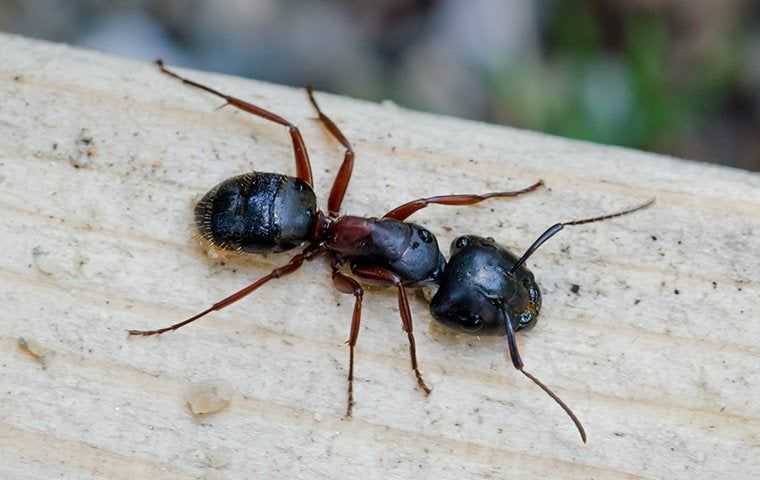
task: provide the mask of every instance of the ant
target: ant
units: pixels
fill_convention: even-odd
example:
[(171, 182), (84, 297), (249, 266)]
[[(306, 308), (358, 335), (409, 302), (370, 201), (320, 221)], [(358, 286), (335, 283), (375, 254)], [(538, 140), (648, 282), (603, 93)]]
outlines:
[(307, 87), (307, 95), (322, 124), (346, 150), (330, 192), (327, 215), (317, 208), (310, 163), (305, 143), (298, 128), (284, 118), (260, 107), (183, 77), (166, 68), (161, 60), (156, 60), (161, 72), (191, 86), (224, 99), (223, 107), (228, 105), (288, 128), (292, 141), (296, 166), (296, 178), (277, 173), (253, 172), (229, 178), (211, 189), (197, 204), (194, 211), (196, 225), (201, 235), (212, 247), (243, 253), (282, 252), (307, 244), (284, 265), (184, 321), (156, 330), (129, 330), (130, 335), (150, 336), (176, 330), (242, 299), (270, 281), (295, 272), (306, 262), (323, 255), (331, 261), (333, 284), (340, 292), (353, 295), (355, 299), (348, 343), (349, 357), (346, 418), (352, 416), (354, 353), (359, 333), (364, 290), (358, 281), (344, 272), (346, 265), (357, 279), (367, 282), (396, 288), (402, 326), (407, 335), (412, 369), (421, 390), (430, 393), (418, 366), (411, 311), (406, 289), (438, 284), (444, 273), (446, 261), (433, 234), (422, 226), (405, 221), (414, 213), (430, 205), (473, 205), (488, 199), (514, 197), (536, 190), (544, 184), (541, 180), (521, 190), (480, 194), (453, 194), (416, 199), (392, 209), (379, 218), (341, 215), (340, 208), (352, 174), (355, 153), (352, 146), (337, 126), (318, 106), (311, 87)]
[(391, 210), (380, 218), (340, 215), (340, 208), (350, 180), (355, 156), (352, 146), (333, 121), (322, 112), (315, 99), (312, 87), (307, 87), (308, 98), (325, 127), (346, 150), (329, 196), (327, 215), (317, 208), (309, 159), (304, 141), (297, 127), (272, 112), (183, 77), (167, 69), (160, 59), (157, 64), (162, 72), (184, 83), (224, 99), (223, 107), (230, 105), (288, 128), (293, 143), (297, 177), (274, 173), (252, 172), (227, 179), (210, 190), (195, 206), (195, 222), (202, 236), (212, 247), (244, 253), (284, 252), (306, 244), (288, 263), (184, 321), (157, 330), (129, 330), (129, 334), (147, 336), (173, 331), (240, 300), (270, 281), (296, 271), (306, 262), (325, 254), (331, 262), (333, 285), (341, 292), (356, 297), (349, 337), (349, 360), (346, 418), (352, 415), (354, 352), (358, 337), (364, 291), (357, 280), (343, 272), (346, 263), (354, 276), (366, 282), (396, 287), (402, 326), (407, 335), (412, 369), (419, 387), (427, 394), (431, 393), (418, 367), (411, 312), (406, 289), (428, 286), (439, 286), (429, 308), (436, 320), (470, 334), (506, 334), (507, 345), (514, 367), (535, 383), (560, 405), (574, 423), (585, 444), (587, 435), (581, 423), (569, 407), (541, 381), (525, 370), (515, 339), (515, 331), (530, 328), (536, 323), (541, 304), (541, 295), (533, 275), (523, 264), (546, 241), (567, 226), (596, 222), (629, 214), (647, 207), (655, 200), (614, 214), (555, 224), (543, 233), (520, 259), (490, 239), (473, 236), (461, 236), (452, 243), (450, 262), (446, 261), (433, 234), (423, 227), (405, 220), (412, 214), (430, 205), (473, 205), (488, 199), (514, 197), (534, 191), (544, 184), (541, 180), (523, 189), (509, 192), (445, 195), (416, 199)]

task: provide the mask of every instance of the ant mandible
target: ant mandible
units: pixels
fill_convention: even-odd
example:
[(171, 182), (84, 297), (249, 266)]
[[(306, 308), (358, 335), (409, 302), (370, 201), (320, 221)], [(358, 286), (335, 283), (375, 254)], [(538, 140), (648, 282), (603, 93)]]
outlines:
[(535, 190), (544, 184), (541, 180), (520, 191), (446, 195), (415, 199), (391, 210), (379, 218), (341, 215), (340, 208), (348, 186), (354, 163), (354, 149), (335, 123), (320, 110), (311, 88), (307, 88), (308, 97), (324, 126), (345, 149), (345, 155), (330, 191), (327, 215), (317, 208), (310, 163), (305, 143), (298, 128), (287, 120), (265, 109), (183, 77), (167, 69), (159, 59), (156, 64), (164, 74), (223, 99), (224, 103), (288, 128), (293, 145), (296, 167), (296, 178), (276, 173), (252, 172), (227, 179), (210, 190), (195, 206), (195, 222), (203, 238), (216, 248), (246, 253), (283, 252), (306, 244), (302, 251), (291, 258), (287, 263), (190, 318), (167, 327), (153, 330), (129, 330), (130, 335), (150, 336), (176, 330), (214, 311), (220, 310), (240, 300), (272, 280), (294, 272), (306, 262), (324, 254), (331, 261), (333, 285), (341, 292), (354, 295), (355, 301), (348, 342), (349, 356), (346, 417), (352, 416), (354, 352), (359, 332), (364, 291), (357, 280), (342, 271), (346, 263), (354, 276), (364, 281), (396, 288), (402, 326), (407, 335), (412, 369), (420, 388), (428, 395), (431, 391), (424, 381), (417, 362), (411, 311), (406, 289), (439, 283), (444, 272), (446, 261), (433, 234), (419, 225), (406, 221), (412, 214), (430, 205), (474, 205), (487, 199), (514, 197)]

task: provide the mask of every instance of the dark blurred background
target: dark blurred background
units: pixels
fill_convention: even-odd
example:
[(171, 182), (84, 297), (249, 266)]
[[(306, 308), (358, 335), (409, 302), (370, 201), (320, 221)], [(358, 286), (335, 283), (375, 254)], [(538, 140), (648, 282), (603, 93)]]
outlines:
[(372, 100), (388, 99), (411, 108), (533, 129), (563, 136), (625, 146), (760, 171), (760, 2), (748, 0), (592, 0), (588, 1), (464, 0), (180, 0), (101, 1), (97, 0), (0, 0), (0, 30), (151, 60), (160, 56), (170, 63), (298, 86), (312, 83), (320, 89)]

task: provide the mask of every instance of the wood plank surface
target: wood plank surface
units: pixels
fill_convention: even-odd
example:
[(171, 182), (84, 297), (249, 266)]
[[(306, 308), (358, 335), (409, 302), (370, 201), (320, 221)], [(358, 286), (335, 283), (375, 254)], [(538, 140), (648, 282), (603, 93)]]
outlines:
[[(215, 110), (221, 102), (160, 74), (153, 65), (0, 34), (0, 301), (0, 478), (6, 479), (403, 479), (520, 478), (625, 479), (760, 478), (760, 174), (404, 110), (390, 103), (375, 104), (319, 93), (321, 103), (355, 145), (357, 160), (344, 211), (375, 216), (409, 199), (427, 195), (513, 189), (543, 178), (548, 188), (514, 200), (488, 202), (475, 207), (431, 207), (412, 217), (435, 232), (444, 248), (458, 235), (477, 232), (521, 252), (545, 228), (558, 221), (613, 211), (656, 197), (656, 206), (629, 217), (565, 230), (529, 261), (545, 296), (539, 325), (519, 338), (525, 363), (573, 407), (588, 429), (589, 444), (581, 445), (571, 423), (549, 398), (510, 367), (501, 339), (458, 336), (435, 324), (421, 295), (412, 297), (420, 362), (433, 393), (426, 399), (415, 386), (393, 291), (372, 288), (367, 294), (357, 353), (354, 419), (344, 420), (348, 330), (353, 299), (332, 289), (328, 266), (319, 260), (238, 304), (175, 333), (156, 338), (127, 339), (127, 328), (155, 328), (183, 319), (286, 261), (286, 255), (221, 258), (205, 254), (192, 226), (192, 205), (205, 191), (228, 176), (253, 170), (295, 173), (287, 130), (232, 109)], [(317, 192), (323, 206), (343, 151), (316, 120), (303, 90), (187, 70), (187, 75), (276, 112), (300, 126), (311, 154)], [(187, 409), (184, 398), (193, 385), (219, 381), (233, 390), (229, 408), (197, 419)], [(19, 337), (45, 351), (43, 362), (18, 347)]]

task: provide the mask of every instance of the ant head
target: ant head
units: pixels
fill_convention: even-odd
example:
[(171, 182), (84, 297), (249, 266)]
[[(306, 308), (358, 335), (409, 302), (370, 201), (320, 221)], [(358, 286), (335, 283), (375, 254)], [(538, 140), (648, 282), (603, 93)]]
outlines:
[(510, 317), (514, 331), (532, 327), (536, 323), (541, 304), (541, 295), (532, 273), (522, 266), (511, 272), (518, 258), (510, 252), (496, 244), (493, 239), (474, 236), (461, 236), (452, 243), (450, 260), (441, 278), (440, 287), (430, 303), (431, 314), (439, 321), (451, 327), (469, 334), (490, 335), (505, 335), (505, 313)]

